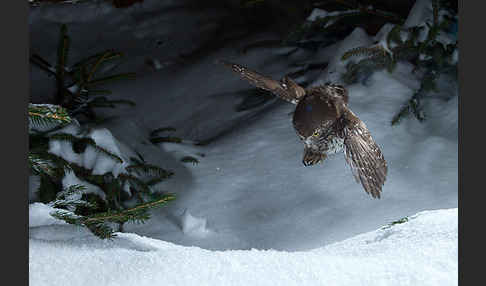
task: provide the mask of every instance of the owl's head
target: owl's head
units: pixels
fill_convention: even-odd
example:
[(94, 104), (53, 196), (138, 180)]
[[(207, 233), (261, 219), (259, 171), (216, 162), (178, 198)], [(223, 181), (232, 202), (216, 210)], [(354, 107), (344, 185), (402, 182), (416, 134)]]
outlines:
[(332, 121), (324, 121), (323, 124), (314, 129), (312, 133), (308, 136), (306, 136), (299, 134), (300, 139), (301, 139), (306, 147), (314, 150), (325, 151), (325, 147), (327, 146), (327, 142), (331, 139), (332, 135)]
[(306, 137), (299, 135), (305, 146), (303, 161), (304, 166), (308, 166), (313, 165), (324, 160), (325, 160), (327, 154), (330, 153), (332, 154), (340, 151), (343, 147), (340, 138), (336, 135), (332, 126), (322, 126), (324, 127), (317, 128), (312, 135)]

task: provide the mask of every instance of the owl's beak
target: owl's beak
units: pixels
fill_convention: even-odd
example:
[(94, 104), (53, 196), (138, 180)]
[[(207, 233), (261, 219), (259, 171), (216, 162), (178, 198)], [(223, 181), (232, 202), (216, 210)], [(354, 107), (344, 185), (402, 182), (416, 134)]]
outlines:
[(322, 153), (316, 152), (310, 149), (306, 148), (304, 152), (303, 162), (304, 166), (310, 166), (318, 163), (322, 161), (327, 157), (325, 153)]

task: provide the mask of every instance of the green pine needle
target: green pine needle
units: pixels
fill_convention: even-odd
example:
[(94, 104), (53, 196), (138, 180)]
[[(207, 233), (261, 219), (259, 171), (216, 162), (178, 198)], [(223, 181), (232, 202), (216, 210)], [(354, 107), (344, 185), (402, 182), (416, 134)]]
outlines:
[(119, 178), (124, 182), (128, 182), (132, 188), (133, 188), (144, 193), (148, 194), (151, 192), (148, 184), (147, 184), (143, 181), (137, 177), (133, 175), (129, 174), (125, 174), (121, 173), (123, 174), (119, 174)]
[(394, 221), (383, 227), (382, 228), (382, 229), (386, 229), (390, 228), (395, 225), (400, 224), (401, 224), (405, 223), (409, 221), (409, 218), (407, 217), (403, 217), (405, 218), (402, 218), (398, 220)]
[(175, 132), (176, 130), (175, 128), (171, 127), (161, 127), (163, 128), (159, 128), (154, 130), (150, 133), (150, 137), (154, 137), (158, 135), (158, 133), (163, 132)]
[(44, 59), (38, 55), (37, 54), (33, 54), (30, 58), (29, 61), (47, 73), (48, 75), (53, 76), (57, 78), (57, 73), (55, 72), (55, 68)]
[(136, 78), (136, 74), (134, 73), (124, 73), (120, 74), (117, 74), (95, 79), (87, 82), (87, 86), (91, 87), (91, 86), (108, 83), (114, 81), (128, 79), (134, 79)]
[(95, 144), (96, 145), (89, 144), (94, 147), (95, 150), (108, 156), (119, 163), (123, 163), (123, 159), (113, 153), (104, 148), (99, 146)]
[(55, 176), (55, 167), (53, 167), (53, 162), (50, 160), (43, 158), (37, 154), (30, 152), (29, 151), (28, 158), (28, 162), (31, 172), (35, 175), (39, 175), (44, 174), (50, 176)]
[(190, 156), (186, 156), (181, 159), (181, 162), (188, 163), (193, 163), (193, 165), (197, 165), (199, 162), (199, 160), (193, 157)]
[(362, 56), (372, 57), (379, 56), (383, 56), (387, 53), (385, 49), (380, 45), (375, 45), (377, 46), (367, 47), (359, 47), (351, 49), (344, 53), (341, 59), (343, 61), (351, 57)]
[(125, 168), (130, 173), (135, 173), (139, 175), (143, 175), (152, 176), (163, 178), (168, 178), (173, 175), (173, 173), (157, 166), (149, 164), (139, 164), (135, 165), (131, 165)]
[(104, 62), (111, 61), (118, 59), (120, 59), (123, 55), (123, 54), (119, 52), (115, 52), (114, 50), (107, 50), (102, 52), (101, 52), (83, 59), (73, 65), (73, 70), (78, 70), (83, 66), (87, 66), (91, 64), (94, 64), (100, 57), (104, 56)]
[(67, 62), (67, 56), (69, 48), (69, 44), (70, 40), (68, 36), (67, 35), (67, 26), (64, 24), (61, 25), (60, 33), (60, 37), (58, 49), (58, 53), (57, 72), (60, 79), (63, 79), (65, 69)]
[(398, 114), (394, 116), (391, 122), (391, 124), (392, 126), (397, 124), (400, 123), (401, 119), (406, 116), (410, 114), (410, 110), (408, 105), (407, 105), (403, 107), (402, 107), (398, 113)]
[(60, 106), (55, 105), (43, 104), (29, 104), (28, 109), (29, 123), (32, 128), (41, 128), (54, 127), (59, 125), (63, 125), (71, 123), (72, 119), (68, 114), (67, 110)]
[(388, 47), (390, 47), (392, 43), (397, 43), (395, 44), (402, 45), (403, 43), (401, 36), (402, 26), (400, 25), (395, 25), (389, 33), (388, 32), (387, 39), (387, 43)]
[[(67, 68), (68, 60), (68, 55), (71, 41), (67, 31), (67, 24), (62, 24), (60, 30), (59, 41), (57, 49), (57, 60), (55, 68), (40, 56), (35, 54), (30, 57), (30, 62), (56, 78), (57, 86), (57, 92), (56, 103), (60, 104), (68, 109), (74, 115), (83, 114), (90, 120), (96, 120), (96, 114), (93, 110), (94, 107), (107, 107), (114, 108), (118, 104), (124, 104), (134, 106), (135, 102), (127, 100), (114, 100), (110, 101), (106, 100), (102, 101), (96, 100), (92, 101), (91, 97), (94, 95), (106, 95), (111, 94), (111, 91), (102, 89), (92, 89), (93, 86), (104, 84), (112, 81), (126, 79), (131, 79), (135, 78), (136, 73), (123, 73), (101, 77), (95, 77), (104, 65), (110, 65), (109, 68), (112, 69), (117, 65), (113, 62), (122, 58), (123, 54), (110, 49), (85, 58)], [(33, 118), (33, 124), (45, 125), (49, 124), (48, 119)], [(75, 92), (70, 89), (74, 86), (78, 87)]]
[(154, 143), (152, 144), (165, 143), (182, 143), (182, 139), (178, 137), (167, 136), (165, 137), (160, 137), (150, 138), (150, 142)]

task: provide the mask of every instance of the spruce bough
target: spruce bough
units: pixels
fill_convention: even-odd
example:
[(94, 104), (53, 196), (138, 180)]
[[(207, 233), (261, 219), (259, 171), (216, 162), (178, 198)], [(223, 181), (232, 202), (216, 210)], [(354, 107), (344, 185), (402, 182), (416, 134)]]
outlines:
[[(125, 171), (115, 176), (111, 171), (104, 174), (93, 174), (92, 169), (88, 169), (49, 152), (49, 144), (51, 140), (71, 143), (74, 153), (84, 153), (87, 146), (91, 146), (97, 152), (118, 163), (125, 163), (122, 158), (111, 151), (97, 145), (93, 138), (63, 132), (59, 130), (69, 124), (78, 124), (76, 120), (70, 117), (66, 109), (60, 106), (43, 104), (29, 104), (28, 110), (29, 118), (29, 147), (28, 162), (32, 175), (40, 176), (39, 200), (56, 209), (51, 215), (70, 224), (86, 227), (95, 235), (103, 239), (115, 237), (115, 226), (119, 231), (126, 222), (142, 223), (150, 218), (149, 210), (155, 207), (164, 205), (175, 198), (175, 194), (165, 193), (160, 194), (152, 192), (150, 187), (171, 177), (172, 172), (146, 162), (139, 153), (139, 158), (130, 158), (132, 164), (126, 164)], [(68, 187), (63, 187), (62, 180), (69, 172), (87, 184), (72, 185)], [(104, 196), (91, 192), (86, 192), (88, 184), (95, 186), (103, 192)]]

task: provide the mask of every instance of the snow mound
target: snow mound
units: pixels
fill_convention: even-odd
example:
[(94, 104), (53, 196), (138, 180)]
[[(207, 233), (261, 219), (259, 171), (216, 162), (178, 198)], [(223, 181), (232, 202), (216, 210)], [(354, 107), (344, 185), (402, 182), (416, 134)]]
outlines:
[(54, 139), (49, 141), (49, 152), (53, 154), (61, 157), (71, 163), (75, 163), (88, 169), (93, 169), (92, 173), (96, 175), (100, 175), (112, 172), (116, 178), (121, 172), (125, 172), (125, 167), (128, 165), (126, 156), (120, 151), (120, 143), (113, 136), (109, 130), (105, 128), (98, 128), (90, 130), (86, 136), (83, 136), (80, 126), (73, 124), (71, 124), (50, 134), (65, 133), (70, 134), (79, 138), (85, 137), (93, 139), (97, 146), (101, 147), (119, 157), (124, 161), (120, 163), (107, 155), (97, 151), (95, 148), (90, 145), (86, 147), (85, 151), (79, 154), (73, 151), (72, 143), (68, 141), (56, 140)]
[(49, 214), (57, 210), (52, 207), (42, 203), (33, 203), (29, 205), (29, 227), (45, 226), (49, 225), (58, 224), (67, 224), (66, 222), (56, 219)]
[(181, 216), (181, 227), (184, 234), (187, 234), (195, 236), (206, 236), (209, 232), (209, 231), (206, 226), (207, 222), (207, 220), (208, 219), (195, 217), (186, 209)]
[(88, 236), (77, 240), (64, 240), (50, 241), (34, 239), (29, 239), (29, 284), (37, 286), (46, 285), (195, 285), (396, 285), (458, 285), (458, 227), (458, 208), (450, 209), (420, 212), (403, 223), (389, 226), (320, 248), (308, 251), (292, 252), (269, 250), (210, 251), (195, 247), (184, 247), (167, 242), (127, 233), (119, 233), (117, 238), (111, 241), (102, 241), (92, 236)]
[[(58, 130), (50, 133), (52, 134), (67, 133), (79, 138), (85, 137), (93, 139), (96, 145), (121, 158), (123, 162), (118, 162), (106, 154), (97, 150), (89, 144), (82, 153), (77, 153), (73, 150), (73, 146), (72, 142), (55, 139), (49, 140), (49, 152), (53, 154), (61, 157), (67, 161), (92, 170), (92, 174), (97, 175), (102, 175), (110, 172), (116, 177), (121, 173), (126, 173), (126, 166), (128, 166), (128, 155), (130, 150), (119, 142), (111, 133), (107, 128), (95, 128), (86, 133), (82, 131), (81, 127), (77, 124), (70, 124)], [(62, 180), (63, 187), (68, 188), (74, 185), (82, 185), (86, 187), (83, 193), (93, 193), (98, 195), (105, 200), (106, 194), (98, 187), (80, 179), (72, 172), (67, 171)], [(37, 179), (33, 178), (29, 180), (29, 190), (31, 198), (35, 198), (39, 183)], [(123, 187), (129, 193), (128, 184)]]

